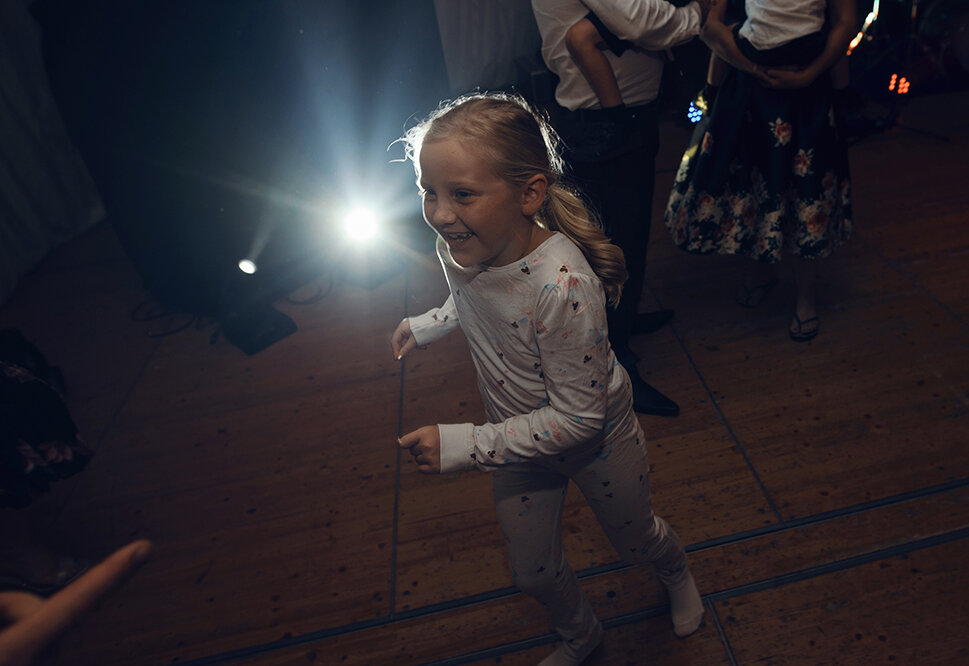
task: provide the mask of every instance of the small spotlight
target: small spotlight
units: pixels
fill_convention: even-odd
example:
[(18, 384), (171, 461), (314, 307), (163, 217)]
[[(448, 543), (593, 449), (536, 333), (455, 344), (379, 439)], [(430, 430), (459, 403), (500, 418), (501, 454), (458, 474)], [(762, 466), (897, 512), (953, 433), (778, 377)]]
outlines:
[(351, 210), (346, 216), (343, 221), (344, 232), (352, 239), (358, 241), (367, 241), (375, 237), (379, 230), (379, 225), (376, 215), (369, 209), (362, 207), (358, 207)]
[(257, 270), (257, 266), (252, 260), (248, 259), (243, 259), (239, 261), (238, 266), (242, 272), (250, 275), (255, 273)]

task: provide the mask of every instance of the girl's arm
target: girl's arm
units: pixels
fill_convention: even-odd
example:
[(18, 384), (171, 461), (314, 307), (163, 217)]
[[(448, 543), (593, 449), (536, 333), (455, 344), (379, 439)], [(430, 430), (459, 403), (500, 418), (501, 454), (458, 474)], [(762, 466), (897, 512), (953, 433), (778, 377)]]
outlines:
[[(439, 308), (434, 308), (423, 314), (410, 317), (404, 320), (395, 332), (392, 342), (395, 348), (395, 355), (400, 355), (400, 350), (405, 354), (416, 346), (422, 346), (436, 341), (458, 328), (459, 324), (458, 313), (454, 303), (453, 296), (449, 295), (445, 303)], [(406, 346), (408, 341), (403, 334), (409, 335), (413, 339), (413, 344)], [(401, 330), (406, 327), (406, 331)]]
[[(766, 82), (764, 70), (751, 61), (741, 52), (736, 43), (731, 27), (724, 23), (727, 6), (725, 2), (718, 2), (712, 9), (708, 18), (700, 32), (700, 38), (711, 50), (713, 58), (717, 58), (737, 69), (751, 74), (760, 80)], [(708, 69), (708, 82), (714, 83), (709, 79), (716, 73), (716, 61), (712, 59)]]
[[(545, 381), (547, 398), (532, 410), (499, 423), (475, 424), (443, 424), (438, 426), (440, 446), (440, 469), (444, 472), (477, 468), (485, 470), (542, 456), (565, 455), (576, 446), (599, 441), (607, 430), (607, 403), (610, 379), (614, 372), (606, 330), (605, 301), (600, 281), (593, 276), (569, 274), (555, 288), (545, 291), (533, 317), (541, 361), (533, 371)], [(404, 436), (405, 443), (414, 453), (413, 438)], [(497, 392), (503, 388), (489, 387)]]
[(602, 50), (605, 44), (599, 32), (589, 19), (583, 18), (570, 28), (566, 33), (565, 42), (569, 54), (592, 88), (603, 108), (619, 106), (623, 103), (620, 90), (611, 65)]
[(642, 49), (656, 51), (664, 50), (685, 42), (697, 35), (699, 30), (712, 6), (711, 0), (695, 0), (686, 6), (679, 8), (666, 0), (584, 0), (584, 4), (618, 37), (632, 42)]
[[(808, 86), (823, 73), (829, 70), (845, 56), (848, 45), (857, 31), (856, 18), (856, 8), (854, 0), (828, 0), (827, 10), (831, 27), (824, 50), (812, 63), (802, 70), (771, 70), (766, 73), (771, 87), (781, 89), (794, 89)], [(834, 72), (846, 79), (847, 69), (839, 69)], [(846, 64), (838, 67), (846, 68)]]

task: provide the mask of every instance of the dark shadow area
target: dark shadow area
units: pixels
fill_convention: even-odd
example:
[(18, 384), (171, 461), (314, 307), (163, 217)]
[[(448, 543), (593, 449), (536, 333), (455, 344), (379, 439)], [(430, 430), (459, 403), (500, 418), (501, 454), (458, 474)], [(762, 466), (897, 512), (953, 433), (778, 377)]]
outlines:
[[(411, 168), (389, 162), (400, 155), (386, 149), (402, 132), (408, 117), (424, 115), (444, 94), (446, 77), (432, 1), (382, 3), (379, 12), (366, 3), (237, 0), (199, 3), (188, 0), (41, 0), (32, 7), (42, 29), (47, 64), (55, 94), (69, 129), (93, 174), (120, 239), (153, 294), (168, 305), (194, 313), (218, 315), (224, 310), (271, 302), (301, 284), (332, 260), (332, 244), (320, 230), (357, 197), (383, 207), (391, 232), (403, 234), (418, 213)], [(261, 269), (255, 276), (242, 276), (236, 262), (258, 249)], [(411, 207), (399, 208), (403, 193)]]

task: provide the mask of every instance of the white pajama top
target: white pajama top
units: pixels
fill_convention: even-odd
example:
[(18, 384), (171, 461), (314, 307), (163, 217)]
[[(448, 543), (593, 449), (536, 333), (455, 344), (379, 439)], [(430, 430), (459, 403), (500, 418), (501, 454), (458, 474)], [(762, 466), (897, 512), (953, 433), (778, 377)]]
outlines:
[(518, 262), (502, 267), (461, 268), (451, 257), (446, 243), (438, 237), (436, 248), (452, 293), (443, 306), (408, 319), (417, 344), (430, 344), (460, 326), (468, 339), (489, 423), (440, 424), (442, 472), (470, 469), (492, 470), (499, 466), (562, 453), (575, 446), (603, 441), (625, 419), (634, 418), (628, 374), (617, 361), (607, 338), (606, 303), (603, 287), (578, 247), (561, 233), (556, 233)]

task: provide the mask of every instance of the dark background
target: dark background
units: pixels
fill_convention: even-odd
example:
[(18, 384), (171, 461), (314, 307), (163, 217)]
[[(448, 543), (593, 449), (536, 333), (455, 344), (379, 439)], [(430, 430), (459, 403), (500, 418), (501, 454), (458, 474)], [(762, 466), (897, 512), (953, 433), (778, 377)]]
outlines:
[[(309, 254), (326, 255), (312, 229), (319, 215), (300, 206), (323, 203), (323, 215), (336, 215), (347, 189), (413, 194), (412, 167), (389, 162), (403, 153), (386, 149), (415, 117), (424, 116), (446, 93), (446, 75), (432, 1), (354, 2), (223, 0), (39, 0), (32, 8), (41, 26), (46, 60), (54, 92), (71, 133), (94, 176), (114, 227), (153, 294), (172, 306), (200, 313), (218, 313), (228, 292), (239, 289), (237, 264), (258, 234), (272, 231), (261, 265), (262, 290), (284, 291), (293, 284), (270, 285), (264, 282), (306, 260)], [(391, 218), (417, 212), (417, 197), (409, 196), (414, 208), (393, 211)]]
[[(433, 0), (395, 0), (376, 3), (321, 0), (39, 0), (31, 6), (41, 26), (51, 84), (70, 131), (95, 178), (111, 221), (149, 288), (164, 303), (196, 313), (217, 314), (242, 291), (259, 291), (258, 300), (270, 303), (331, 260), (328, 241), (319, 237), (318, 226), (339, 216), (343, 202), (358, 198), (378, 205), (393, 236), (404, 240), (420, 226), (411, 165), (390, 162), (403, 151), (386, 149), (408, 126), (450, 95)], [(902, 97), (886, 90), (892, 72), (909, 73), (913, 95), (963, 88), (969, 83), (969, 0), (922, 0), (917, 21), (911, 19), (912, 0), (885, 0), (870, 36), (851, 57), (854, 112), (860, 114), (871, 101), (884, 107), (855, 127), (859, 134), (888, 131), (901, 121)], [(685, 107), (703, 84), (709, 52), (698, 39), (675, 49), (665, 77), (661, 105), (666, 115), (686, 124)], [(260, 236), (268, 244), (260, 257), (261, 273), (244, 281), (236, 265)], [(544, 81), (538, 96), (534, 79), (507, 83), (526, 95), (548, 103), (554, 80)], [(873, 3), (858, 0), (858, 21), (863, 21)], [(528, 74), (544, 67), (537, 52), (527, 64)]]

